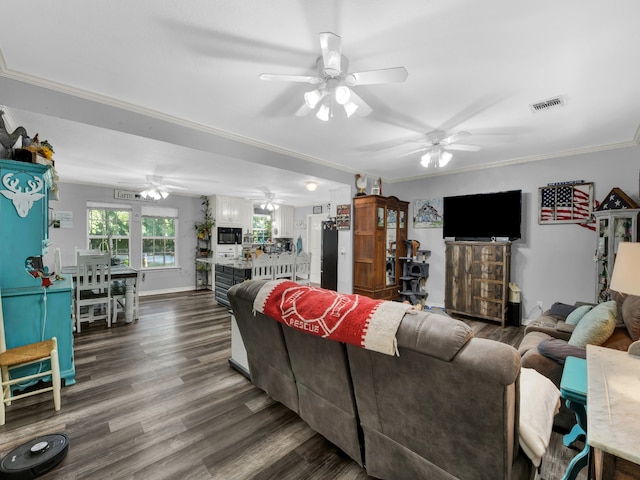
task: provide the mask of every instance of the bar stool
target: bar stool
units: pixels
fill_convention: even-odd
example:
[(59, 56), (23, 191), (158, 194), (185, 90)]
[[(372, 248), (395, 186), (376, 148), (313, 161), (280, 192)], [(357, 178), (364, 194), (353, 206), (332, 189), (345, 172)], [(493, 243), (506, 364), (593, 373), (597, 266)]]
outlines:
[(577, 423), (568, 434), (563, 437), (564, 446), (568, 446), (581, 436), (584, 436), (585, 445), (582, 451), (577, 454), (571, 461), (564, 475), (562, 480), (574, 480), (582, 469), (588, 464), (588, 456), (590, 448), (588, 444), (587, 433), (587, 373), (586, 360), (575, 357), (567, 357), (565, 363), (560, 385), (560, 391), (561, 395), (566, 401), (565, 403), (567, 407), (575, 412)]

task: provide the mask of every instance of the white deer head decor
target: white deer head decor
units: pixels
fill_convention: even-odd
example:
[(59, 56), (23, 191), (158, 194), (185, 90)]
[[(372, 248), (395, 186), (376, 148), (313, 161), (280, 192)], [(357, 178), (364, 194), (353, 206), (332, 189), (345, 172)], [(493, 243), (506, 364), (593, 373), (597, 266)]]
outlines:
[(44, 194), (38, 193), (44, 186), (42, 179), (35, 177), (27, 181), (28, 189), (26, 186), (24, 193), (18, 185), (20, 181), (18, 178), (12, 178), (14, 173), (7, 173), (2, 178), (2, 183), (8, 190), (0, 190), (0, 194), (4, 195), (7, 199), (11, 200), (17, 212), (20, 217), (26, 217), (34, 202), (39, 200), (44, 197)]

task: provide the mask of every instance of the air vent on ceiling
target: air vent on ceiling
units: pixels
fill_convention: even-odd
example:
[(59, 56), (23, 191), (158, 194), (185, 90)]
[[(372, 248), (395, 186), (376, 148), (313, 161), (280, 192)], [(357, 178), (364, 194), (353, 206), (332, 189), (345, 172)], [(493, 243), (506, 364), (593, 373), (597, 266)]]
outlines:
[(529, 105), (533, 113), (544, 111), (560, 107), (565, 105), (565, 98), (562, 95), (554, 97)]

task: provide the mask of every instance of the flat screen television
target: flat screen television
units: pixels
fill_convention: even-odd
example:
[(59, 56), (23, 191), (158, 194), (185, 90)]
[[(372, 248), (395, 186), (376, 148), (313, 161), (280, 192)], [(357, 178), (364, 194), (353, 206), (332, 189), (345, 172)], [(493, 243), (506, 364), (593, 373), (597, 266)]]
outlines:
[(521, 225), (522, 193), (521, 189), (512, 191), (444, 197), (443, 202), (443, 238), (454, 238), (458, 240), (481, 240), (504, 239), (514, 240), (521, 238)]

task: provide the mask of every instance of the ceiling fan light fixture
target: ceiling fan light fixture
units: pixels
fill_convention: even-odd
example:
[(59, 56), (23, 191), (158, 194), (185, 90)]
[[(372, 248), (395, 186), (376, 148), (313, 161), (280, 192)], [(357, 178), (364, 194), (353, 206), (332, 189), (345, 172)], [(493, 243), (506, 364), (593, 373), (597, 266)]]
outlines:
[(326, 94), (326, 91), (318, 89), (308, 92), (304, 93), (304, 99), (305, 103), (309, 108), (314, 109), (323, 98)]
[(316, 190), (318, 186), (318, 183), (313, 181), (309, 181), (305, 183), (305, 188), (309, 191), (311, 192)]
[(336, 86), (334, 93), (335, 99), (338, 104), (343, 105), (347, 104), (350, 100), (351, 96), (351, 90), (346, 86), (342, 85), (337, 87)]
[(426, 152), (421, 158), (421, 162), (420, 162), (423, 167), (427, 168), (430, 166), (431, 158), (432, 155), (431, 152)]
[(321, 105), (316, 114), (317, 118), (323, 121), (328, 121), (331, 115), (331, 111), (330, 107), (327, 102), (326, 102)]
[(166, 199), (169, 195), (169, 192), (164, 190), (160, 190), (159, 193), (162, 198), (162, 199)]
[(443, 167), (447, 165), (447, 163), (451, 160), (453, 155), (449, 152), (445, 151), (441, 151), (439, 161), (439, 167)]
[(358, 104), (357, 106), (353, 101), (349, 101), (343, 105), (345, 111), (347, 116), (347, 118), (349, 118), (355, 113), (358, 108)]

